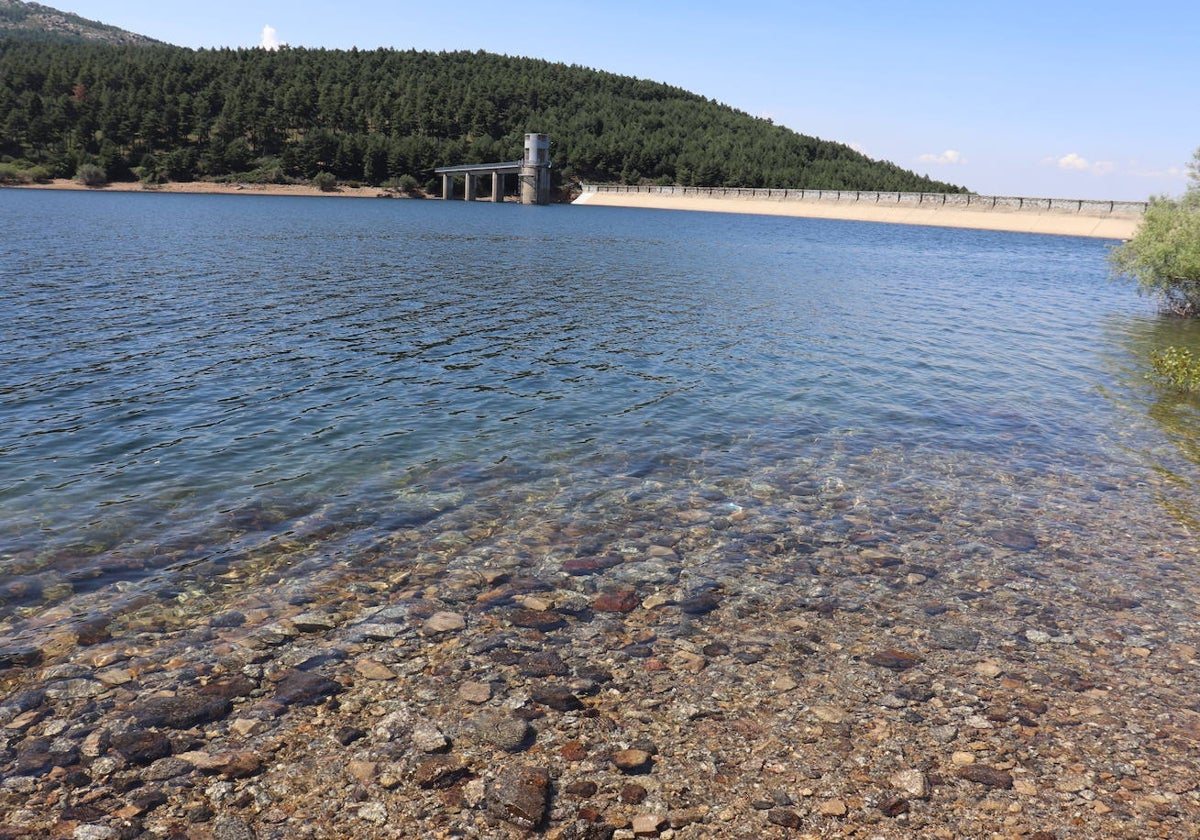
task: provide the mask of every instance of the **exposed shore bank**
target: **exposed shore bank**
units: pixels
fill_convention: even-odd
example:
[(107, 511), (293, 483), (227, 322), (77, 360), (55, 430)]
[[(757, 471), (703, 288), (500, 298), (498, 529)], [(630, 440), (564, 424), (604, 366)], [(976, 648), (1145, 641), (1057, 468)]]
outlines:
[(340, 186), (334, 191), (323, 191), (312, 185), (221, 183), (197, 181), (189, 182), (170, 182), (160, 185), (148, 186), (138, 182), (112, 182), (101, 187), (86, 187), (71, 179), (56, 179), (48, 183), (14, 186), (23, 189), (74, 190), (97, 192), (134, 192), (200, 194), (235, 194), (371, 198), (389, 196), (388, 192), (378, 187), (356, 187)]
[(926, 203), (921, 204), (854, 201), (764, 198), (747, 196), (747, 192), (730, 190), (726, 196), (681, 194), (669, 191), (642, 191), (590, 190), (585, 187), (584, 193), (572, 203), (577, 205), (608, 206), (770, 215), (962, 228), (1115, 239), (1129, 239), (1142, 221), (1139, 214), (1071, 212), (1036, 207), (1017, 209), (1006, 206), (990, 207), (971, 207)]

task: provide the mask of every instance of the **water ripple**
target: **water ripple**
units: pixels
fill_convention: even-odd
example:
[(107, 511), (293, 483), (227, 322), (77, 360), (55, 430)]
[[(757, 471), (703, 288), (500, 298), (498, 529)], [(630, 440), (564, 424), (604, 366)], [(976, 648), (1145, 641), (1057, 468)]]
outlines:
[(14, 223), (0, 247), (4, 341), (0, 343), (0, 532), (10, 566), (50, 568), (64, 556), (116, 551), (150, 556), (203, 535), (232, 510), (278, 510), (254, 526), (275, 534), (331, 499), (355, 499), (357, 510), (388, 507), (403, 488), (436, 485), (438, 470), (509, 464), (508, 482), (559, 471), (601, 474), (780, 440), (817, 451), (893, 446), (1008, 457), (1045, 468), (1103, 458), (1126, 433), (1143, 384), (1118, 374), (1140, 351), (1121, 344), (1152, 318), (1129, 290), (1106, 282), (1105, 245), (1092, 240), (785, 219), (422, 202), (327, 202), (249, 197), (111, 195), (0, 191), (0, 207)]

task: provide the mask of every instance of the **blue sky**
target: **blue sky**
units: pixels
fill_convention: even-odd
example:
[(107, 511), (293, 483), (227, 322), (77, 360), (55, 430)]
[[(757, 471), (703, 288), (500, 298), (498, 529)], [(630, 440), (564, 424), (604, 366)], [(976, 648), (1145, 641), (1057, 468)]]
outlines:
[(824, 2), (628, 0), (484, 3), (471, 0), (442, 4), (404, 0), (365, 0), (336, 4), (311, 0), (225, 0), (180, 4), (148, 0), (48, 0), (58, 8), (182, 46), (255, 47), (266, 37), (295, 46), (338, 48), (471, 49), (559, 61), (670, 83), (801, 132), (852, 145), (866, 154), (985, 194), (1135, 200), (1154, 194), (1180, 194), (1187, 185), (1185, 166), (1200, 143), (1200, 15), (1194, 0), (993, 2), (912, 0)]

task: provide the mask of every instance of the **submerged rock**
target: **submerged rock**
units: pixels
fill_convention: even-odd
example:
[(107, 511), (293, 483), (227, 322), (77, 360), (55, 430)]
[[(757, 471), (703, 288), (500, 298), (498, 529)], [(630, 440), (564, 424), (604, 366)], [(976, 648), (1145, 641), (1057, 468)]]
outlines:
[(501, 771), (487, 790), (487, 809), (492, 815), (526, 829), (534, 829), (542, 823), (549, 803), (550, 775), (546, 769), (541, 767), (517, 767)]

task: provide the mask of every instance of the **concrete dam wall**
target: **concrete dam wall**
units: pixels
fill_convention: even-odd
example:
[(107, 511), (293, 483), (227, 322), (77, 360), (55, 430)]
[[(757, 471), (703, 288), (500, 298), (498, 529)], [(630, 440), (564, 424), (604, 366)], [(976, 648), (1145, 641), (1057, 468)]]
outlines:
[(805, 217), (1089, 237), (1119, 240), (1132, 238), (1147, 208), (1147, 202), (1111, 201), (851, 190), (769, 189), (601, 185), (585, 185), (574, 205), (614, 206)]
[(582, 187), (584, 193), (620, 193), (718, 199), (850, 203), (934, 209), (939, 207), (984, 210), (1069, 213), (1093, 216), (1141, 217), (1148, 206), (1147, 202), (996, 196), (965, 194), (890, 192), (859, 190), (767, 189), (745, 188), (661, 186), (586, 185)]

